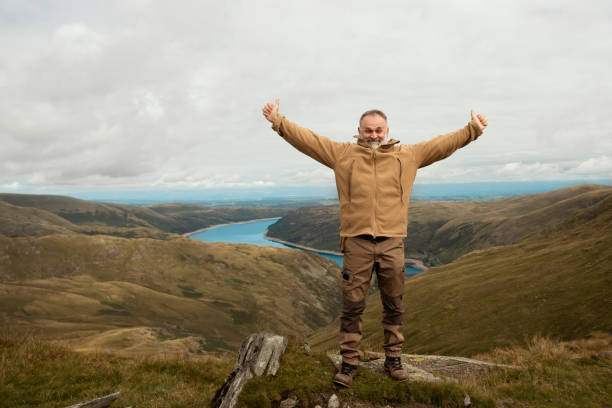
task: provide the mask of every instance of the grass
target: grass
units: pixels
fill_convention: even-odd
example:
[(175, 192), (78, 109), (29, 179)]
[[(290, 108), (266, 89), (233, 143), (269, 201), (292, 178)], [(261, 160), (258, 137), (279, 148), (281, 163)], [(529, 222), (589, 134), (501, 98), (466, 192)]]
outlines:
[(601, 353), (612, 349), (612, 336), (600, 333), (590, 338), (571, 342), (561, 342), (538, 336), (531, 338), (522, 346), (494, 350), (476, 357), (483, 360), (518, 366), (520, 369), (500, 369), (490, 371), (483, 376), (460, 378), (457, 383), (395, 383), (382, 374), (372, 373), (360, 368), (351, 388), (338, 390), (330, 384), (336, 370), (324, 354), (304, 355), (290, 342), (277, 377), (257, 378), (249, 382), (240, 398), (243, 406), (254, 407), (274, 407), (280, 401), (289, 397), (297, 398), (304, 406), (325, 405), (330, 395), (335, 392), (343, 402), (355, 401), (383, 406), (387, 404), (422, 404), (435, 407), (463, 407), (465, 396), (469, 394), (473, 407), (534, 407), (569, 408), (603, 407), (612, 403), (612, 389), (609, 382), (612, 377), (612, 362), (610, 356)]
[(32, 407), (63, 407), (120, 391), (120, 397), (114, 405), (120, 406), (173, 407), (202, 407), (202, 402), (211, 400), (216, 390), (224, 381), (234, 364), (233, 355), (217, 358), (204, 358), (197, 361), (188, 361), (159, 353), (156, 358), (125, 358), (102, 353), (87, 354), (75, 352), (61, 346), (47, 343), (31, 336), (19, 337), (5, 333), (0, 335), (0, 400), (5, 408)]
[(480, 395), (485, 399), (505, 402), (505, 406), (553, 407), (558, 408), (588, 407), (599, 408), (612, 405), (612, 389), (611, 385), (612, 371), (612, 361), (609, 353), (612, 348), (612, 336), (601, 333), (597, 333), (589, 338), (568, 342), (561, 342), (538, 336), (531, 339), (525, 346), (495, 350), (477, 357), (494, 361), (521, 366), (522, 370), (501, 370), (492, 372), (481, 380), (468, 383), (468, 389), (476, 395)]
[(202, 298), (204, 296), (202, 292), (197, 291), (193, 285), (179, 285), (181, 284), (177, 285), (182, 291), (183, 296), (186, 297), (198, 299)]
[(297, 348), (294, 342), (290, 341), (287, 349), (281, 360), (280, 368), (276, 377), (264, 377), (252, 379), (245, 387), (239, 399), (240, 406), (266, 408), (276, 406), (281, 400), (291, 397), (300, 401), (301, 406), (307, 407), (317, 405), (326, 406), (330, 396), (335, 393), (344, 402), (356, 401), (373, 404), (419, 403), (445, 407), (462, 407), (465, 394), (461, 386), (451, 383), (441, 383), (437, 384), (419, 383), (411, 384), (394, 382), (386, 376), (359, 368), (352, 387), (348, 389), (338, 389), (331, 382), (337, 370), (325, 354), (315, 353), (307, 356)]
[[(460, 378), (457, 383), (395, 383), (383, 374), (372, 373), (360, 368), (350, 389), (336, 389), (331, 382), (336, 370), (323, 353), (305, 354), (296, 346), (302, 342), (291, 337), (277, 376), (256, 378), (249, 381), (240, 395), (239, 407), (274, 407), (288, 397), (296, 398), (302, 406), (326, 405), (328, 399), (335, 392), (343, 403), (368, 407), (388, 405), (407, 407), (462, 407), (465, 396), (469, 394), (473, 407), (507, 408), (511, 407), (598, 408), (612, 405), (612, 361), (609, 352), (612, 348), (612, 335), (597, 333), (588, 338), (570, 342), (561, 342), (542, 337), (533, 337), (520, 347), (498, 349), (476, 356), (482, 360), (515, 365), (520, 369), (497, 369), (478, 377)], [(226, 353), (220, 357), (199, 357), (190, 361), (173, 354), (156, 353), (155, 357), (122, 357), (105, 353), (77, 353), (63, 346), (47, 343), (35, 337), (1, 333), (0, 338), (0, 399), (3, 407), (63, 407), (119, 391), (121, 395), (115, 406), (176, 407), (199, 407), (208, 405), (233, 368), (235, 355)]]

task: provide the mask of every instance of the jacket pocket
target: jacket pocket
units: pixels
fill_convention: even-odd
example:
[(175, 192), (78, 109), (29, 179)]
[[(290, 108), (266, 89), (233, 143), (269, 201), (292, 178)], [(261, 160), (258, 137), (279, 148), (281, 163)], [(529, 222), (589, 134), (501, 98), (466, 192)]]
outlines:
[(404, 192), (402, 178), (403, 180), (402, 174), (403, 172), (402, 163), (399, 157), (397, 157), (397, 159), (399, 166), (399, 182), (398, 180), (399, 185), (399, 189), (402, 205), (404, 202)]

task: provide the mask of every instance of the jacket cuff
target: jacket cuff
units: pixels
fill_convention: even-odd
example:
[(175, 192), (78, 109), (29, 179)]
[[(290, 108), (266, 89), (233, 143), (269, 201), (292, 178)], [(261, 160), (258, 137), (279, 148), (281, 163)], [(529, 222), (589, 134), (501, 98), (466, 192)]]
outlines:
[(483, 132), (480, 128), (475, 120), (471, 120), (468, 124), (470, 128), (470, 133), (471, 137), (470, 138), (472, 141), (477, 139)]
[(280, 126), (282, 121), (285, 117), (284, 116), (279, 114), (276, 118), (272, 124), (272, 129), (278, 133), (280, 134)]

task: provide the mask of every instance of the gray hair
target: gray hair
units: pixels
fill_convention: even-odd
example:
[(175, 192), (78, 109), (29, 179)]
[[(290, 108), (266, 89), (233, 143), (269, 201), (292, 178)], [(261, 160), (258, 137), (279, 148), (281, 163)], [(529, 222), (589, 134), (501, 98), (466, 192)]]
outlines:
[(362, 114), (359, 120), (359, 124), (361, 125), (361, 122), (364, 117), (372, 115), (377, 115), (385, 119), (386, 122), (387, 120), (387, 116), (381, 111), (377, 109), (373, 109), (367, 111)]

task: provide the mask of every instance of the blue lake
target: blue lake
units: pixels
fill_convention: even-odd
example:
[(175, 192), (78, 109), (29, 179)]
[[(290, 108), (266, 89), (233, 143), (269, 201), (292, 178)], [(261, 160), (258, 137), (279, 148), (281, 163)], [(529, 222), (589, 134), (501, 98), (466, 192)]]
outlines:
[[(269, 225), (274, 224), (279, 218), (260, 220), (218, 226), (202, 231), (191, 234), (190, 238), (207, 242), (243, 243), (284, 248), (294, 248), (304, 250), (293, 246), (279, 243), (266, 239), (264, 235)], [(343, 257), (338, 255), (329, 254), (322, 252), (312, 251), (332, 260), (342, 266)], [(406, 265), (406, 275), (413, 275), (421, 272), (420, 270)]]

